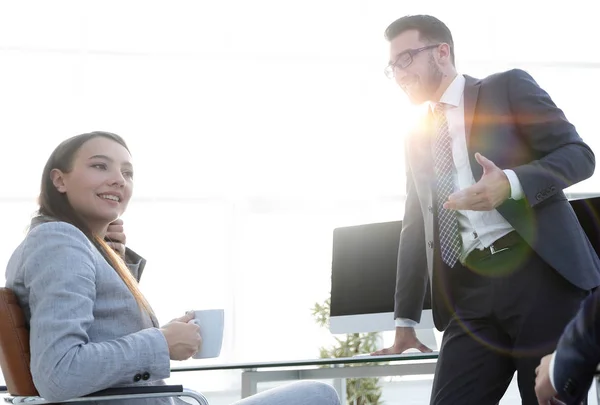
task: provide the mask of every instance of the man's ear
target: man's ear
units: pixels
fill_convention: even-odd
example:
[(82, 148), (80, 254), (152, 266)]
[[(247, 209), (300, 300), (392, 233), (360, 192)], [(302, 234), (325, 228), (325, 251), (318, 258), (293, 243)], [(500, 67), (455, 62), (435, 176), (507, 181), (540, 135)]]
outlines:
[(61, 193), (66, 193), (67, 189), (65, 182), (65, 176), (63, 172), (61, 170), (57, 169), (52, 169), (51, 173), (50, 171), (50, 176), (53, 183), (57, 190)]
[(442, 43), (438, 49), (438, 58), (442, 60), (446, 63), (451, 63), (451, 50), (449, 45), (445, 43)]

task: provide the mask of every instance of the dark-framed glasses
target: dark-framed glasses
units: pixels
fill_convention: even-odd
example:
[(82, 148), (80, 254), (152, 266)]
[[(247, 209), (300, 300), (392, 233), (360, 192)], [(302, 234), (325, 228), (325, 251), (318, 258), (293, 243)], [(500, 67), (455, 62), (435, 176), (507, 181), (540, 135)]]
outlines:
[(439, 46), (441, 44), (437, 44), (433, 45), (430, 45), (414, 49), (409, 49), (399, 54), (395, 61), (388, 64), (384, 70), (384, 74), (391, 80), (395, 75), (396, 69), (404, 69), (411, 65), (415, 56), (423, 51), (434, 48)]

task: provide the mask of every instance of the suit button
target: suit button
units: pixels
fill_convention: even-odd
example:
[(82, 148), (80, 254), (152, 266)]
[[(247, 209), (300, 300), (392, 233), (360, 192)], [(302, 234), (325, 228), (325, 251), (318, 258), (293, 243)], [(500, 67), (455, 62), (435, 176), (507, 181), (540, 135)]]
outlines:
[(134, 382), (138, 382), (142, 379), (142, 375), (138, 373), (138, 375), (137, 373), (134, 377)]
[(568, 379), (566, 383), (565, 382), (564, 390), (568, 395), (573, 396), (576, 390), (576, 387), (574, 383), (571, 379)]
[(550, 189), (551, 192), (555, 192), (556, 191), (556, 187), (555, 186), (551, 186)]
[(150, 374), (148, 372), (144, 372), (142, 376), (143, 381), (144, 380), (148, 380), (150, 378)]
[(433, 213), (433, 207), (432, 206), (428, 206), (428, 209), (429, 213)]
[(433, 241), (428, 241), (428, 247), (432, 249), (434, 246)]

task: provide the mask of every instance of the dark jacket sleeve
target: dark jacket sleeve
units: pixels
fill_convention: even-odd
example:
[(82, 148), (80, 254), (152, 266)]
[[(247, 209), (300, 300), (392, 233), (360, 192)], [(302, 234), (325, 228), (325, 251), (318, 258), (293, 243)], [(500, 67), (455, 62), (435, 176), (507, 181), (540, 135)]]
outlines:
[[(425, 227), (419, 200), (415, 187), (412, 171), (407, 163), (407, 194), (405, 206), (405, 212), (402, 224), (398, 256), (395, 296), (395, 305), (394, 318), (404, 318), (420, 322), (423, 304), (427, 292), (428, 276), (426, 256)], [(408, 145), (407, 150), (406, 163), (408, 160)]]
[(594, 293), (586, 298), (577, 315), (567, 326), (560, 339), (556, 350), (554, 362), (554, 384), (560, 398), (570, 404), (579, 404), (587, 395), (597, 367), (600, 362), (600, 289), (596, 289)]
[(513, 168), (520, 181), (529, 205), (534, 206), (560, 192), (564, 189), (589, 177), (593, 174), (595, 167), (595, 157), (591, 149), (581, 138), (575, 128), (567, 119), (563, 111), (558, 108), (547, 93), (535, 81), (529, 74), (522, 70), (516, 69), (510, 71), (508, 83), (510, 104), (512, 116), (521, 134), (526, 140), (538, 158), (532, 162)]

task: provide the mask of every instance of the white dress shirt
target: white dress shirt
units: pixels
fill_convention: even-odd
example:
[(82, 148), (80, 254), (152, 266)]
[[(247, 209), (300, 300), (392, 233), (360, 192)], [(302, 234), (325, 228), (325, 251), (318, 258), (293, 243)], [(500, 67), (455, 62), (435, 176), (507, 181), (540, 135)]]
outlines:
[[(453, 170), (453, 180), (456, 191), (470, 187), (476, 183), (472, 173), (466, 139), (464, 113), (464, 89), (466, 80), (463, 75), (458, 74), (441, 97), (440, 103), (444, 104), (451, 142), (454, 165)], [(460, 236), (462, 241), (462, 250), (458, 259), (463, 263), (468, 255), (475, 249), (483, 250), (491, 245), (497, 240), (515, 229), (494, 209), (490, 211), (478, 211), (462, 210), (456, 211)], [(511, 187), (511, 198), (517, 200), (523, 198), (523, 191), (519, 180), (513, 170), (504, 170)], [(416, 326), (418, 322), (408, 319), (396, 318), (396, 327), (405, 327)], [(435, 103), (431, 103), (432, 111)]]
[(549, 364), (549, 377), (551, 384), (555, 391), (557, 391), (556, 388), (556, 386), (554, 380), (554, 371), (555, 359), (556, 351), (552, 353), (552, 355), (551, 360)]

